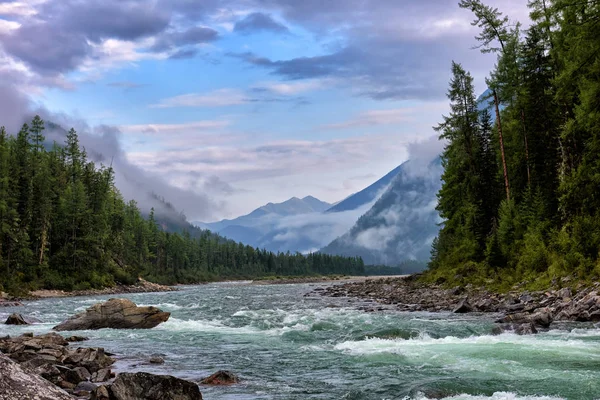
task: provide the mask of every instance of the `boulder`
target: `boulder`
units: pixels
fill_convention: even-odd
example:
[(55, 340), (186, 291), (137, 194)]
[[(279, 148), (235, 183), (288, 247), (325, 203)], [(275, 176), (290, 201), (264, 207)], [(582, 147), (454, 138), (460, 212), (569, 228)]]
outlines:
[(453, 313), (468, 313), (473, 311), (474, 310), (472, 306), (471, 306), (468, 301), (466, 297), (465, 299), (461, 300), (455, 308), (454, 307)]
[(82, 330), (107, 328), (122, 329), (148, 329), (168, 320), (170, 313), (151, 306), (143, 307), (139, 307), (131, 301), (126, 299), (109, 299), (108, 301), (96, 304), (90, 307), (84, 312), (77, 314), (52, 329), (59, 331)]
[(27, 317), (17, 313), (14, 313), (9, 316), (5, 322), (6, 325), (27, 325), (42, 322), (39, 320), (31, 317)]
[(107, 368), (103, 368), (105, 369), (101, 369), (98, 371), (93, 373), (91, 377), (91, 381), (96, 383), (108, 381), (111, 377), (111, 370)]
[(40, 376), (33, 374), (24, 371), (22, 367), (14, 362), (4, 355), (0, 354), (0, 400), (73, 400), (68, 394)]
[(65, 339), (68, 342), (80, 342), (90, 340), (88, 339), (90, 338), (81, 336), (73, 335), (74, 336), (70, 336)]
[(93, 383), (86, 381), (81, 381), (73, 390), (73, 394), (79, 396), (89, 396), (97, 387), (97, 385)]
[(229, 385), (234, 384), (239, 382), (239, 378), (235, 375), (229, 371), (221, 370), (204, 379), (200, 383), (207, 385)]
[(164, 359), (162, 357), (158, 356), (153, 356), (149, 359), (149, 363), (154, 364), (164, 364)]
[(90, 400), (110, 400), (110, 396), (109, 389), (105, 386), (99, 386), (92, 392)]
[(62, 361), (66, 364), (85, 367), (90, 373), (98, 372), (99, 370), (107, 368), (115, 362), (115, 360), (106, 354), (103, 348), (79, 348), (75, 350), (69, 350), (67, 357)]
[(201, 400), (202, 396), (197, 384), (171, 376), (163, 375), (157, 375), (141, 372), (136, 373), (123, 373), (119, 374), (112, 385), (110, 385), (110, 398), (116, 400)]
[(92, 376), (87, 369), (83, 367), (76, 367), (71, 369), (66, 367), (58, 366), (58, 370), (60, 371), (62, 376), (64, 380), (71, 383), (75, 385), (79, 384), (81, 382), (86, 381)]

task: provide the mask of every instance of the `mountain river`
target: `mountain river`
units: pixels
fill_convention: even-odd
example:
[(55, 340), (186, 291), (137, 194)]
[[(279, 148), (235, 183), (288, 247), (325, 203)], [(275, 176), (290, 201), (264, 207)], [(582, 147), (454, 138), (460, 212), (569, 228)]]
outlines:
[[(204, 398), (209, 400), (240, 399), (426, 399), (511, 400), (600, 399), (600, 330), (592, 325), (569, 325), (537, 335), (523, 336), (508, 333), (492, 336), (494, 315), (458, 315), (443, 313), (409, 313), (386, 310), (371, 313), (359, 310), (366, 305), (363, 300), (305, 295), (323, 284), (259, 285), (246, 282), (183, 286), (175, 292), (49, 299), (26, 302), (25, 307), (0, 309), (0, 319), (4, 320), (9, 313), (18, 312), (41, 319), (44, 323), (23, 327), (0, 325), (0, 336), (32, 331), (38, 334), (47, 332), (57, 323), (95, 303), (111, 297), (126, 297), (140, 305), (152, 305), (173, 313), (167, 322), (151, 330), (104, 330), (76, 332), (91, 338), (83, 346), (100, 346), (117, 355), (116, 371), (142, 371), (172, 375), (198, 382), (202, 378), (220, 369), (230, 370), (242, 379), (241, 383), (228, 387), (200, 387)], [(147, 361), (152, 354), (160, 354), (166, 361), (161, 365), (151, 365)]]

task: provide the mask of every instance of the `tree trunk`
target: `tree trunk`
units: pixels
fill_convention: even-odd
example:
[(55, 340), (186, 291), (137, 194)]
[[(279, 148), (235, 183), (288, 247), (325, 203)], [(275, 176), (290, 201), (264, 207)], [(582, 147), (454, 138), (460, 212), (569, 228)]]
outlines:
[(500, 148), (503, 167), (503, 173), (505, 185), (507, 200), (510, 200), (510, 190), (508, 174), (505, 153), (503, 139), (502, 128), (499, 107), (499, 103), (497, 94), (496, 90), (493, 91), (495, 106), (495, 110), (498, 129), (499, 139)]
[(47, 241), (47, 227), (45, 222), (44, 224), (41, 236), (41, 243), (39, 255), (39, 265), (43, 265), (44, 254), (46, 249)]

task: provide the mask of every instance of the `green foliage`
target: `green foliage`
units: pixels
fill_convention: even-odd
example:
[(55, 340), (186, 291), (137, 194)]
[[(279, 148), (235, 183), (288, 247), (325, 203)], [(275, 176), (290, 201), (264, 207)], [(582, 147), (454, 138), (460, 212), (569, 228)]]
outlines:
[[(428, 279), (448, 284), (471, 283), (506, 289), (521, 283), (531, 288), (542, 288), (568, 275), (582, 281), (600, 277), (600, 86), (600, 2), (573, 0), (533, 0), (529, 2), (533, 23), (524, 33), (497, 10), (477, 0), (460, 0), (460, 6), (472, 11), (481, 33), (476, 37), (480, 42), (482, 51), (497, 53), (498, 61), (488, 80), (490, 87), (498, 92), (502, 108), (501, 117), (507, 174), (510, 178), (510, 199), (499, 201), (496, 182), (503, 172), (502, 160), (498, 158), (498, 136), (489, 123), (473, 127), (467, 122), (470, 114), (463, 104), (470, 104), (472, 96), (468, 74), (454, 64), (449, 94), (453, 113), (441, 125), (442, 137), (449, 141), (443, 156), (445, 170), (438, 208), (444, 220), (442, 229), (434, 244)], [(469, 150), (469, 136), (491, 144), (488, 156), (482, 157)]]
[(67, 133), (64, 147), (54, 144), (51, 150), (46, 150), (43, 133), (44, 123), (37, 115), (30, 126), (24, 125), (16, 137), (11, 137), (0, 127), (0, 284), (5, 290), (19, 294), (38, 288), (68, 290), (80, 290), (132, 284), (141, 276), (152, 281), (170, 284), (203, 282), (224, 279), (246, 279), (270, 275), (292, 276), (337, 274), (364, 275), (363, 259), (315, 254), (278, 254), (240, 244), (211, 233), (193, 228), (178, 214), (179, 220), (158, 217), (153, 210), (144, 218), (135, 201), (125, 202), (114, 185), (112, 168), (99, 167), (87, 160), (85, 150), (80, 147), (77, 133), (72, 129)]

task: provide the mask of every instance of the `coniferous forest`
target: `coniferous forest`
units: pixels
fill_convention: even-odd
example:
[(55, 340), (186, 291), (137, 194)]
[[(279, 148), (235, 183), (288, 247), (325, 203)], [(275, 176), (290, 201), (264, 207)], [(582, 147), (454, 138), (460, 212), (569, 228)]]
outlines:
[(470, 74), (458, 63), (452, 64), (452, 77), (448, 94), (452, 110), (436, 128), (446, 145), (442, 158), (444, 168), (442, 188), (439, 193), (438, 209), (444, 222), (432, 250), (429, 279), (450, 284), (467, 282), (508, 287), (520, 282), (540, 287), (567, 276), (583, 279), (597, 278), (600, 274), (600, 0), (533, 0), (529, 2), (532, 24), (524, 29), (497, 10), (477, 0), (461, 0), (460, 6), (471, 11), (475, 19), (473, 24), (480, 29), (478, 50), (497, 55), (497, 64), (487, 80), (486, 107), (478, 107)]
[(158, 283), (191, 283), (221, 279), (324, 274), (364, 274), (362, 259), (315, 254), (276, 254), (234, 242), (207, 231), (192, 229), (177, 233), (163, 229), (152, 209), (145, 219), (135, 201), (126, 202), (115, 187), (112, 168), (98, 167), (87, 159), (85, 150), (79, 144), (77, 133), (71, 128), (63, 145), (55, 144), (48, 150), (44, 135), (44, 122), (37, 115), (29, 125), (25, 124), (16, 135), (10, 135), (0, 127), (0, 289), (15, 292), (40, 288), (69, 290), (95, 288), (134, 283), (139, 276)]

